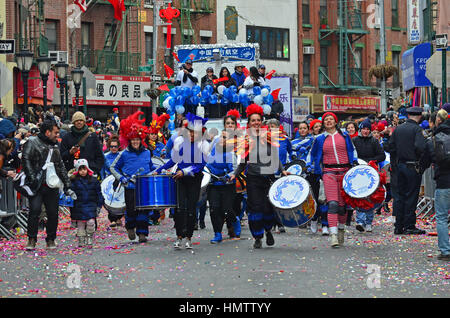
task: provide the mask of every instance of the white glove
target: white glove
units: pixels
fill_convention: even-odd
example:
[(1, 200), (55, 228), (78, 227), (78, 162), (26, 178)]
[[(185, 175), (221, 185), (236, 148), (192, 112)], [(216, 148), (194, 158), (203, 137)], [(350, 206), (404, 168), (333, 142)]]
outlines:
[(65, 194), (67, 195), (65, 196), (70, 196), (73, 200), (77, 200), (77, 197), (74, 191), (70, 189), (68, 190), (67, 190)]

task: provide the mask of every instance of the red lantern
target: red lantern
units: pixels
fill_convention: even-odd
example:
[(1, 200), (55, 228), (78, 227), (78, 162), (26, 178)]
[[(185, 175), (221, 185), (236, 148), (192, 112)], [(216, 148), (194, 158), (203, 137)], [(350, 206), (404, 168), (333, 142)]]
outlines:
[(171, 47), (171, 32), (172, 20), (175, 18), (179, 17), (180, 13), (179, 9), (173, 8), (172, 9), (171, 3), (169, 3), (167, 8), (165, 9), (161, 9), (159, 13), (159, 14), (162, 19), (166, 19), (168, 24), (167, 29), (167, 46), (166, 46), (169, 50)]

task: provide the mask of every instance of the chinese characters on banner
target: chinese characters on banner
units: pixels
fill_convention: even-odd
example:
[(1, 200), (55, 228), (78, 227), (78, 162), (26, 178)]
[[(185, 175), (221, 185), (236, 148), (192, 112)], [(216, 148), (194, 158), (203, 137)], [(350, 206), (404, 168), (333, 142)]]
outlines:
[(421, 42), (422, 38), (422, 32), (421, 34), (422, 26), (423, 12), (421, 6), (421, 0), (408, 0), (407, 5), (408, 3), (408, 40), (409, 44), (417, 44)]
[(283, 105), (284, 110), (280, 117), (280, 123), (282, 124), (285, 131), (288, 135), (292, 137), (293, 126), (292, 113), (292, 100), (291, 77), (279, 77), (272, 77), (272, 79), (266, 80), (266, 84), (270, 86), (272, 92), (277, 89), (281, 89), (278, 96), (279, 100)]
[(348, 110), (359, 110), (375, 112), (381, 112), (380, 97), (371, 97), (349, 96), (344, 96), (324, 95), (324, 108), (324, 112), (330, 111), (339, 112), (345, 112)]
[[(150, 89), (150, 77), (130, 76), (102, 75), (95, 75), (96, 79), (96, 92), (92, 95), (88, 94), (86, 99), (88, 105), (122, 106), (127, 106), (150, 107), (150, 99), (145, 92), (145, 90)], [(73, 98), (73, 104), (75, 104), (75, 98)]]

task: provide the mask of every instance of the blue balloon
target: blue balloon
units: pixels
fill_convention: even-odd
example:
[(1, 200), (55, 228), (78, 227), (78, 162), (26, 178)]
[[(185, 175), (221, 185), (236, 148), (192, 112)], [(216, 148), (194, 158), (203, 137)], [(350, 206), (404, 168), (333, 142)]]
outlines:
[(185, 110), (184, 106), (180, 105), (178, 105), (177, 104), (176, 109), (177, 114), (182, 114), (186, 111)]
[(176, 103), (174, 104), (179, 105), (184, 105), (185, 101), (185, 97), (183, 96), (178, 96), (176, 99)]
[(233, 94), (235, 95), (232, 95), (232, 99), (231, 99), (233, 103), (238, 103), (239, 101), (239, 96), (237, 94)]
[(173, 98), (169, 99), (169, 104), (172, 108), (173, 107), (176, 105), (176, 98), (171, 97)]
[(249, 99), (248, 95), (246, 94), (239, 94), (239, 102), (242, 103), (248, 103)]
[(255, 86), (254, 88), (253, 86), (253, 91), (255, 95), (256, 96), (261, 94), (261, 87), (257, 86)]
[(169, 91), (169, 95), (174, 98), (176, 98), (178, 94), (177, 93), (176, 89), (174, 88)]
[(218, 99), (217, 95), (213, 94), (215, 95), (211, 95), (210, 98), (210, 104), (217, 104), (218, 100)]
[(237, 87), (235, 85), (231, 85), (233, 86), (230, 86), (230, 88), (233, 93), (237, 93)]
[(203, 107), (204, 106), (208, 104), (208, 100), (203, 98), (200, 99), (200, 103)]
[(175, 129), (175, 125), (174, 121), (170, 121), (168, 127), (169, 130), (172, 131)]
[(210, 91), (205, 88), (202, 92), (201, 95), (203, 98), (207, 99), (209, 98), (211, 94), (208, 92)]
[(272, 105), (274, 101), (274, 97), (273, 96), (269, 94), (266, 98), (267, 98), (267, 104)]
[(226, 98), (222, 98), (221, 103), (221, 104), (226, 105), (230, 103), (230, 101)]
[(177, 86), (174, 88), (176, 95), (176, 96), (180, 95), (182, 90), (183, 89), (179, 86)]
[(201, 91), (201, 90), (200, 86), (197, 85), (193, 87), (192, 90), (192, 94), (194, 95), (198, 95)]
[(214, 89), (211, 85), (207, 85), (205, 88), (209, 93), (211, 96), (214, 92)]
[(191, 104), (194, 105), (198, 105), (200, 101), (200, 98), (199, 97), (194, 95), (194, 97), (193, 95), (190, 99)]
[(264, 88), (268, 89), (269, 93), (271, 92), (271, 89), (269, 85), (265, 85), (261, 88), (263, 89)]
[(192, 94), (192, 92), (190, 88), (188, 87), (183, 87), (182, 90), (182, 96), (184, 96), (186, 98), (191, 96)]

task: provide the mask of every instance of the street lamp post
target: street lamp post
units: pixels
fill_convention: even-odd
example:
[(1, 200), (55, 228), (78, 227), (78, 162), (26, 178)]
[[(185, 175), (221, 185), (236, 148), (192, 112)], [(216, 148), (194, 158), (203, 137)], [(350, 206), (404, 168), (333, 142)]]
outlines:
[[(68, 65), (62, 61), (59, 61), (55, 66), (57, 76), (59, 81), (60, 87), (60, 104), (61, 110), (63, 109), (64, 105), (64, 84), (65, 86), (67, 82), (66, 78)], [(67, 119), (68, 121), (69, 117), (68, 105), (66, 105), (65, 109), (66, 117), (66, 121)]]
[(32, 66), (33, 62), (33, 53), (27, 50), (25, 50), (15, 54), (16, 58), (17, 65), (21, 73), (22, 77), (24, 93), (24, 119), (26, 125), (28, 122), (28, 80), (29, 72)]
[(47, 110), (47, 86), (48, 76), (51, 66), (51, 58), (47, 57), (39, 57), (37, 60), (39, 72), (40, 72), (43, 83), (43, 102), (44, 112), (48, 111)]
[(75, 102), (75, 106), (77, 111), (79, 111), (78, 103), (80, 86), (81, 86), (81, 82), (83, 77), (84, 71), (77, 67), (78, 68), (73, 69), (71, 73), (72, 77), (72, 80), (74, 84), (75, 90), (75, 96), (76, 94)]

